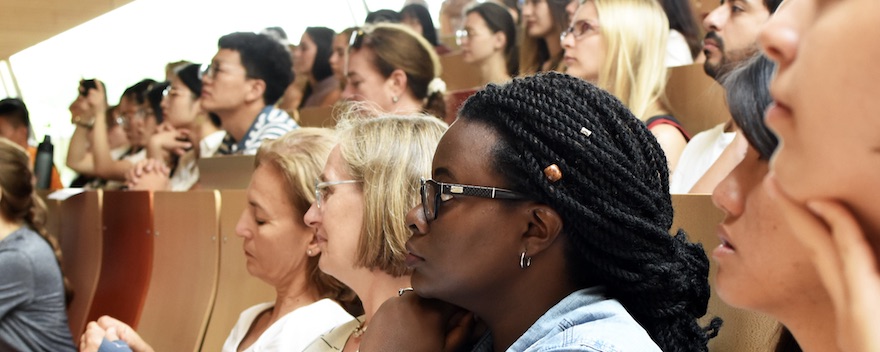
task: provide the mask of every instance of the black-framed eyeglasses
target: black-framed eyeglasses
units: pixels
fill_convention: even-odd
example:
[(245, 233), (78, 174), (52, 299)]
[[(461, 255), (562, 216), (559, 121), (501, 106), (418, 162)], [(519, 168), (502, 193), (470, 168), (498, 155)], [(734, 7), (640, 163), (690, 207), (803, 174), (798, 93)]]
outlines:
[(422, 178), (420, 191), (423, 209), (427, 222), (436, 219), (438, 212), (440, 203), (450, 200), (455, 196), (467, 196), (494, 199), (519, 200), (527, 199), (527, 197), (514, 191), (502, 188), (437, 182), (432, 179), (426, 179)]
[(576, 21), (564, 31), (560, 34), (560, 40), (564, 41), (569, 34), (573, 35), (575, 39), (579, 39), (586, 34), (594, 32), (600, 27), (591, 23), (585, 20)]
[(315, 203), (318, 209), (321, 209), (325, 198), (326, 198), (326, 190), (331, 186), (346, 184), (352, 184), (364, 182), (361, 180), (349, 180), (327, 181), (322, 181), (319, 179), (315, 179), (315, 193), (316, 199)]

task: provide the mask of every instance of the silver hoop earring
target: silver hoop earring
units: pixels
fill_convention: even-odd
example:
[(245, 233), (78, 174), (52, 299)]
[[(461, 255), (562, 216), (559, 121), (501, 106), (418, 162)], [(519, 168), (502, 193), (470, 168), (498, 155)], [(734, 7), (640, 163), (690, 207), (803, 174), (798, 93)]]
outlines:
[(398, 103), (399, 99), (397, 96), (392, 96), (392, 101), (394, 104)]
[(531, 257), (527, 257), (525, 252), (524, 250), (521, 254), (520, 263), (519, 262), (521, 269), (525, 269), (529, 267), (531, 263)]

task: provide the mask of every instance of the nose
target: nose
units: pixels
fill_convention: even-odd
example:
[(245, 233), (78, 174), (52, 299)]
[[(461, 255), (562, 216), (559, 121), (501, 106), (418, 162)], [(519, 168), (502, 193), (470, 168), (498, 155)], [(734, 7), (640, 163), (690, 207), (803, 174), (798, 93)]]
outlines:
[(737, 178), (739, 165), (734, 170), (719, 183), (713, 191), (712, 196), (712, 200), (715, 207), (723, 211), (729, 217), (735, 217), (741, 215), (744, 208), (743, 201), (742, 186)]
[(573, 48), (575, 44), (574, 36), (573, 34), (566, 31), (567, 32), (562, 32), (564, 33), (562, 38), (561, 43), (566, 50), (573, 49)]
[(355, 90), (351, 81), (351, 79), (347, 79), (349, 80), (346, 80), (346, 84), (341, 96), (342, 99), (347, 101), (354, 100), (355, 92)]
[(419, 203), (408, 212), (406, 216), (406, 220), (407, 226), (414, 236), (427, 234), (429, 229), (428, 223), (426, 219), (422, 204)]
[(795, 16), (798, 12), (802, 13), (810, 10), (797, 7), (804, 1), (785, 1), (770, 18), (762, 30), (759, 36), (759, 42), (763, 50), (768, 57), (778, 63), (780, 72), (783, 69), (796, 59), (801, 32)]
[(716, 8), (707, 15), (703, 21), (703, 26), (706, 31), (712, 31), (716, 32), (722, 29), (726, 22), (729, 17), (729, 8), (727, 4), (722, 4)]
[(303, 220), (307, 226), (313, 229), (317, 229), (321, 222), (321, 216), (320, 211), (317, 207), (316, 203), (312, 203), (310, 207), (304, 215)]
[(253, 220), (248, 209), (245, 209), (240, 216), (235, 228), (235, 232), (237, 236), (244, 238), (251, 238), (253, 233), (252, 232), (249, 225), (253, 224)]

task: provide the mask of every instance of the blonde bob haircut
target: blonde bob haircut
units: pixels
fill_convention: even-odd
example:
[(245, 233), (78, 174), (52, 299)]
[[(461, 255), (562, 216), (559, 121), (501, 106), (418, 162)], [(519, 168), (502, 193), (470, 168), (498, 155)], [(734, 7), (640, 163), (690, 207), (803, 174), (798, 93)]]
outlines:
[[(285, 181), (283, 190), (296, 211), (292, 216), (303, 221), (304, 214), (315, 200), (314, 183), (321, 173), (331, 151), (337, 142), (333, 130), (322, 128), (309, 128), (303, 127), (291, 131), (277, 139), (264, 141), (259, 148), (255, 157), (255, 169), (261, 166), (271, 167), (275, 172), (280, 172)], [(310, 282), (323, 297), (334, 299), (342, 303), (349, 302), (354, 299), (354, 294), (344, 285), (332, 277), (322, 272), (318, 267), (319, 256), (308, 257), (307, 268)]]
[(361, 181), (364, 199), (363, 223), (354, 264), (371, 269), (378, 269), (396, 277), (410, 273), (404, 263), (406, 252), (404, 245), (411, 233), (406, 224), (405, 215), (420, 202), (420, 178), (430, 176), (433, 156), (439, 140), (448, 127), (444, 122), (433, 116), (420, 114), (398, 116), (384, 115), (370, 119), (354, 117), (344, 117), (337, 125), (340, 149), (345, 169), (353, 179)]
[(605, 39), (607, 56), (599, 73), (597, 85), (611, 93), (620, 100), (638, 117), (644, 121), (654, 115), (657, 111), (650, 111), (654, 103), (659, 101), (661, 105), (666, 106), (664, 92), (667, 80), (667, 71), (665, 59), (669, 29), (668, 20), (663, 9), (657, 0), (585, 0), (595, 4), (600, 24), (600, 30)]

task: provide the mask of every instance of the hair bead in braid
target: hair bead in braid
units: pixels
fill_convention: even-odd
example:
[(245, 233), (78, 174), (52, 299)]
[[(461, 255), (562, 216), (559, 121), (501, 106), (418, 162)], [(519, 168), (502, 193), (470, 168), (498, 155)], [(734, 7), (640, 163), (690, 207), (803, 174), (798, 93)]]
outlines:
[[(557, 73), (547, 73), (515, 80), (505, 85), (491, 85), (466, 101), (458, 118), (483, 124), (498, 132), (499, 138), (494, 151), (494, 169), (504, 177), (510, 187), (554, 208), (563, 218), (570, 280), (581, 287), (604, 286), (608, 295), (619, 300), (664, 351), (706, 351), (708, 340), (712, 335), (698, 325), (697, 319), (705, 314), (709, 296), (708, 274), (709, 264), (701, 245), (689, 242), (681, 229), (674, 237), (669, 235), (673, 214), (669, 190), (667, 161), (657, 141), (640, 120), (631, 114), (621, 102), (608, 93), (580, 79)], [(550, 165), (555, 165), (562, 177), (552, 181), (543, 171)], [(715, 321), (710, 328), (717, 330), (719, 322)]]

